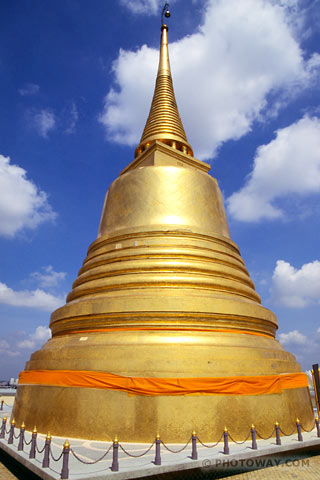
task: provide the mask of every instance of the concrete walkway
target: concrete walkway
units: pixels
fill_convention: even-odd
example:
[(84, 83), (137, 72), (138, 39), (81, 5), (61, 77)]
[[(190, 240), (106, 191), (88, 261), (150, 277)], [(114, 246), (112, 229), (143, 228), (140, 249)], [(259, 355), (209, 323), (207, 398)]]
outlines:
[[(245, 473), (231, 477), (235, 479), (264, 479), (268, 473), (272, 471), (272, 478), (280, 479), (282, 474), (291, 475), (284, 478), (299, 478), (308, 479), (306, 475), (310, 472), (310, 478), (320, 479), (320, 474), (317, 470), (319, 465), (319, 457), (307, 459), (305, 457), (312, 452), (320, 451), (320, 440), (315, 429), (310, 433), (303, 432), (303, 442), (297, 440), (297, 435), (281, 437), (282, 445), (277, 447), (274, 437), (268, 440), (258, 440), (258, 450), (251, 450), (251, 440), (239, 445), (230, 441), (230, 455), (223, 455), (223, 442), (212, 448), (206, 448), (197, 443), (198, 460), (191, 460), (191, 442), (181, 453), (171, 453), (161, 444), (161, 466), (154, 465), (155, 453), (154, 444), (149, 451), (141, 457), (136, 458), (128, 456), (126, 451), (135, 456), (143, 454), (151, 445), (120, 443), (119, 454), (119, 472), (111, 472), (112, 456), (112, 447), (110, 443), (68, 438), (70, 443), (69, 470), (69, 479), (74, 480), (100, 480), (110, 478), (121, 480), (140, 478), (184, 478), (230, 478), (229, 474), (234, 475), (235, 471), (248, 470), (265, 467), (270, 467), (264, 470)], [(55, 462), (51, 456), (49, 468), (42, 468), (43, 453), (36, 453), (36, 459), (29, 459), (30, 446), (25, 446), (22, 452), (17, 450), (19, 440), (15, 438), (12, 445), (8, 445), (8, 433), (6, 439), (0, 441), (0, 449), (8, 454), (41, 478), (47, 480), (59, 479), (62, 466), (62, 459)], [(58, 458), (61, 454), (65, 438), (53, 437), (51, 444), (51, 450), (54, 458)], [(42, 451), (45, 441), (45, 436), (38, 434), (38, 451)], [(9, 418), (12, 409), (6, 406), (0, 417), (5, 415)], [(181, 450), (181, 445), (171, 445), (167, 446), (173, 450)], [(31, 432), (25, 432), (25, 440), (30, 443), (31, 437)], [(109, 450), (102, 460), (93, 464)], [(19, 436), (19, 429), (15, 428), (15, 435)], [(7, 431), (11, 424), (7, 424)]]

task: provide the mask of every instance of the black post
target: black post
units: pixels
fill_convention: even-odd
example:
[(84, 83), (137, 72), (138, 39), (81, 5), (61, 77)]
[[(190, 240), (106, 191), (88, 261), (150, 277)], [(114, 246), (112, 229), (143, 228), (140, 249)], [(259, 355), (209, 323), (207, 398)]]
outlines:
[(301, 431), (301, 425), (299, 419), (297, 419), (296, 422), (298, 437), (298, 441), (303, 441), (303, 439)]
[(66, 441), (63, 448), (63, 463), (60, 478), (63, 479), (68, 479), (69, 477), (69, 459), (70, 445), (68, 441)]
[(1, 400), (0, 410), (2, 411), (3, 409), (4, 402), (5, 401)]
[(317, 432), (317, 437), (320, 437), (320, 432), (319, 419), (317, 418), (316, 417), (315, 421)]
[(24, 444), (25, 426), (23, 422), (20, 428), (19, 442), (18, 447), (18, 451), (23, 451), (24, 449)]
[(32, 433), (31, 446), (29, 456), (29, 458), (34, 459), (36, 455), (36, 449), (37, 431), (35, 427)]
[(2, 422), (0, 434), (0, 438), (5, 438), (6, 428), (7, 417), (5, 417), (7, 416), (3, 417)]
[(277, 421), (275, 425), (276, 439), (276, 445), (281, 445), (280, 428), (279, 424)]
[(252, 449), (257, 449), (256, 432), (255, 427), (253, 424), (251, 428), (252, 445)]
[(42, 464), (42, 468), (48, 468), (50, 463), (50, 453), (51, 439), (51, 435), (48, 433), (46, 437), (45, 444), (44, 455)]
[(13, 444), (14, 434), (15, 425), (15, 421), (13, 419), (11, 422), (11, 426), (8, 440), (8, 444)]
[(223, 453), (227, 455), (229, 454), (229, 450), (228, 437), (228, 432), (226, 427), (225, 426), (224, 433), (224, 451)]
[(195, 432), (193, 432), (192, 435), (192, 452), (191, 459), (196, 460), (198, 459), (197, 448), (197, 436)]
[(157, 435), (155, 442), (156, 446), (155, 459), (154, 464), (157, 465), (161, 465), (161, 461), (160, 446), (161, 440), (159, 435)]
[(318, 413), (318, 416), (320, 416), (320, 385), (319, 370), (319, 366), (318, 364), (314, 364), (313, 366), (312, 364), (313, 373), (314, 387), (315, 391), (316, 405)]
[(113, 443), (113, 463), (112, 461), (111, 471), (118, 471), (119, 469), (118, 454), (118, 450), (119, 446), (118, 441), (116, 438)]

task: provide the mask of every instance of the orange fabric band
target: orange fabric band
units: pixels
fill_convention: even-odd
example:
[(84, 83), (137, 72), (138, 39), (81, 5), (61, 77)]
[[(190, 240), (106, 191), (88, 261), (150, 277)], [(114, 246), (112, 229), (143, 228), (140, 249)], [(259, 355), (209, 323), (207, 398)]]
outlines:
[(34, 370), (21, 372), (19, 378), (19, 384), (71, 387), (96, 388), (121, 391), (136, 395), (156, 396), (161, 395), (184, 395), (201, 394), (208, 395), (212, 394), (227, 395), (258, 395), (280, 393), (285, 389), (303, 388), (308, 386), (308, 381), (305, 373), (293, 373), (276, 375), (219, 377), (185, 378), (160, 378), (126, 377), (104, 372), (65, 370)]
[(260, 336), (264, 336), (268, 338), (274, 338), (274, 336), (257, 332), (253, 332), (244, 330), (228, 329), (212, 329), (180, 327), (126, 327), (110, 328), (96, 329), (78, 330), (67, 332), (62, 332), (55, 335), (76, 334), (102, 332), (132, 331), (146, 330), (157, 331), (174, 331), (197, 332), (214, 332), (242, 334), (255, 335)]

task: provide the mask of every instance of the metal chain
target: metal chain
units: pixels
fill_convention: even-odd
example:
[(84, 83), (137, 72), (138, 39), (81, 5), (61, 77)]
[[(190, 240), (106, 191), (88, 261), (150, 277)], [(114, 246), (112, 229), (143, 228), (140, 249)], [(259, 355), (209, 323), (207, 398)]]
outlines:
[(274, 433), (276, 428), (274, 427), (270, 435), (267, 436), (269, 437), (264, 437), (261, 435), (260, 434), (258, 431), (257, 429), (256, 432), (256, 433), (261, 440), (270, 440), (268, 439), (272, 437)]
[(91, 465), (95, 464), (103, 460), (107, 455), (110, 451), (112, 447), (112, 443), (110, 446), (104, 454), (98, 459), (94, 461), (87, 461), (83, 460), (76, 454), (72, 448), (71, 447), (70, 451), (77, 460), (84, 464)]
[(19, 439), (20, 437), (21, 431), (16, 437), (15, 433), (13, 433), (13, 435), (15, 439)]
[(59, 457), (57, 458), (55, 458), (52, 452), (51, 446), (50, 444), (50, 448), (49, 452), (52, 458), (55, 462), (57, 462), (61, 459), (63, 454), (63, 449)]
[(248, 442), (248, 440), (251, 435), (251, 431), (250, 431), (246, 439), (242, 441), (238, 441), (234, 440), (230, 433), (228, 433), (228, 435), (231, 440), (232, 441), (237, 444), (242, 444), (246, 442), (247, 440)]
[(284, 432), (280, 426), (279, 427), (279, 428), (281, 432), (284, 436), (289, 436), (294, 435), (292, 434), (296, 432), (296, 428), (294, 428), (292, 432), (289, 434)]
[(32, 437), (29, 442), (25, 440), (24, 441), (24, 442), (27, 446), (31, 444), (32, 440)]
[(224, 432), (223, 432), (220, 438), (215, 444), (211, 445), (207, 445), (202, 442), (198, 436), (197, 439), (201, 445), (205, 447), (206, 448), (212, 448), (218, 445), (218, 442), (219, 444), (224, 434)]
[(7, 429), (5, 430), (6, 434), (9, 434), (11, 430), (10, 426), (8, 431)]
[(38, 448), (37, 443), (35, 447), (36, 449), (36, 451), (40, 454), (44, 452), (45, 448), (45, 443), (42, 449), (40, 451)]
[(192, 435), (189, 440), (181, 449), (177, 450), (172, 450), (164, 444), (164, 443), (161, 439), (161, 444), (163, 445), (165, 449), (172, 453), (179, 453), (186, 449), (188, 445), (189, 445), (192, 438)]
[(155, 442), (155, 440), (146, 451), (141, 454), (136, 455), (132, 454), (130, 454), (120, 443), (119, 445), (120, 449), (127, 455), (134, 458), (138, 458), (143, 456), (147, 454), (151, 449), (154, 446)]
[(309, 432), (307, 433), (311, 432), (315, 427), (316, 425), (315, 421), (311, 429), (306, 429), (301, 425), (303, 424), (300, 424), (302, 429), (304, 432)]

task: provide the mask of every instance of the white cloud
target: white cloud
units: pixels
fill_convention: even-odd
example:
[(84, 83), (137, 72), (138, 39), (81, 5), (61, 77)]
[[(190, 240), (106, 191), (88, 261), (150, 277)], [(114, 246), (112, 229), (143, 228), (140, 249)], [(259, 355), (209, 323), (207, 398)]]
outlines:
[[(207, 6), (203, 24), (195, 34), (186, 37), (170, 45), (170, 54), (177, 100), (187, 136), (198, 158), (210, 158), (221, 144), (230, 139), (237, 139), (249, 132), (254, 121), (262, 118), (269, 110), (274, 111), (281, 103), (276, 93), (286, 92), (286, 99), (290, 92), (304, 89), (319, 70), (320, 56), (316, 54), (305, 60), (303, 52), (294, 36), (293, 28), (290, 23), (290, 8), (270, 0), (209, 0)], [(144, 46), (135, 52), (121, 50), (113, 68), (115, 76), (115, 88), (111, 89), (105, 99), (104, 109), (100, 119), (106, 128), (108, 138), (119, 143), (133, 145), (138, 143), (151, 103), (159, 51)]]
[(286, 333), (280, 333), (279, 336), (279, 340), (281, 344), (285, 345), (289, 344), (294, 344), (305, 345), (308, 341), (306, 336), (301, 333), (297, 330), (293, 330), (293, 331)]
[(316, 117), (311, 118), (306, 116), (288, 127), (277, 130), (275, 139), (268, 144), (260, 146), (257, 150), (253, 168), (244, 187), (230, 196), (227, 201), (228, 210), (232, 217), (240, 221), (258, 221), (262, 219), (274, 219), (284, 217), (285, 213), (274, 201), (293, 193), (300, 196), (320, 192), (320, 119)]
[(54, 113), (47, 109), (42, 109), (42, 110), (33, 114), (32, 117), (33, 125), (36, 130), (40, 136), (44, 138), (48, 138), (48, 133), (55, 128), (56, 123), (56, 119)]
[[(125, 144), (136, 145), (139, 136), (142, 132), (143, 123), (146, 119), (147, 111), (152, 99), (152, 86), (154, 82), (156, 71), (156, 66), (157, 52), (144, 45), (138, 52), (133, 52), (120, 50), (119, 56), (113, 67), (117, 79), (117, 83), (121, 86), (121, 91), (110, 90), (105, 99), (105, 108), (103, 113), (100, 117), (101, 122), (106, 126), (109, 137), (116, 142)], [(143, 76), (137, 66), (137, 60), (140, 60), (143, 66)], [(140, 89), (145, 92), (142, 97)]]
[(49, 265), (45, 267), (42, 267), (43, 272), (33, 272), (30, 276), (32, 279), (38, 283), (40, 287), (47, 288), (49, 288), (56, 287), (59, 283), (61, 281), (66, 277), (66, 272), (58, 272), (54, 271), (52, 266), (50, 265)]
[(33, 349), (38, 346), (40, 346), (44, 343), (50, 338), (51, 338), (51, 332), (50, 328), (43, 326), (38, 326), (34, 332), (28, 335), (28, 337), (24, 340), (18, 343), (18, 348), (27, 349)]
[(127, 7), (132, 13), (137, 14), (141, 14), (152, 15), (157, 13), (159, 5), (159, 1), (157, 0), (120, 0), (120, 4), (123, 6)]
[(20, 355), (20, 352), (18, 352), (14, 349), (11, 348), (10, 345), (7, 340), (2, 339), (1, 341), (0, 339), (0, 352), (1, 356), (6, 357), (15, 357)]
[(5, 340), (0, 339), (0, 352), (4, 352), (3, 351), (8, 349), (10, 348), (9, 343)]
[(16, 291), (10, 288), (5, 284), (0, 282), (0, 304), (5, 304), (18, 307), (26, 307), (38, 309), (47, 311), (51, 312), (53, 310), (57, 308), (65, 303), (64, 297), (55, 296), (40, 289), (32, 290), (26, 290)]
[(312, 365), (319, 362), (319, 351), (320, 331), (313, 332), (308, 334), (305, 334), (297, 330), (294, 330), (287, 333), (280, 333), (278, 336), (280, 343), (284, 345), (287, 350), (295, 355), (298, 362), (301, 363), (303, 370), (310, 369)]
[(320, 261), (316, 260), (312, 262), (303, 265), (300, 269), (296, 269), (289, 263), (279, 259), (274, 270), (272, 280), (271, 295), (273, 302), (290, 308), (302, 308), (314, 304), (320, 304)]
[(28, 180), (26, 176), (27, 172), (22, 168), (16, 165), (10, 163), (10, 158), (0, 155), (0, 235), (4, 236), (11, 237), (24, 228), (29, 228), (34, 229), (40, 224), (46, 221), (52, 221), (56, 218), (56, 214), (52, 209), (48, 202), (46, 193), (37, 188), (32, 181)]
[(27, 83), (23, 88), (17, 90), (21, 96), (29, 96), (34, 95), (38, 93), (40, 88), (39, 85), (31, 83)]

